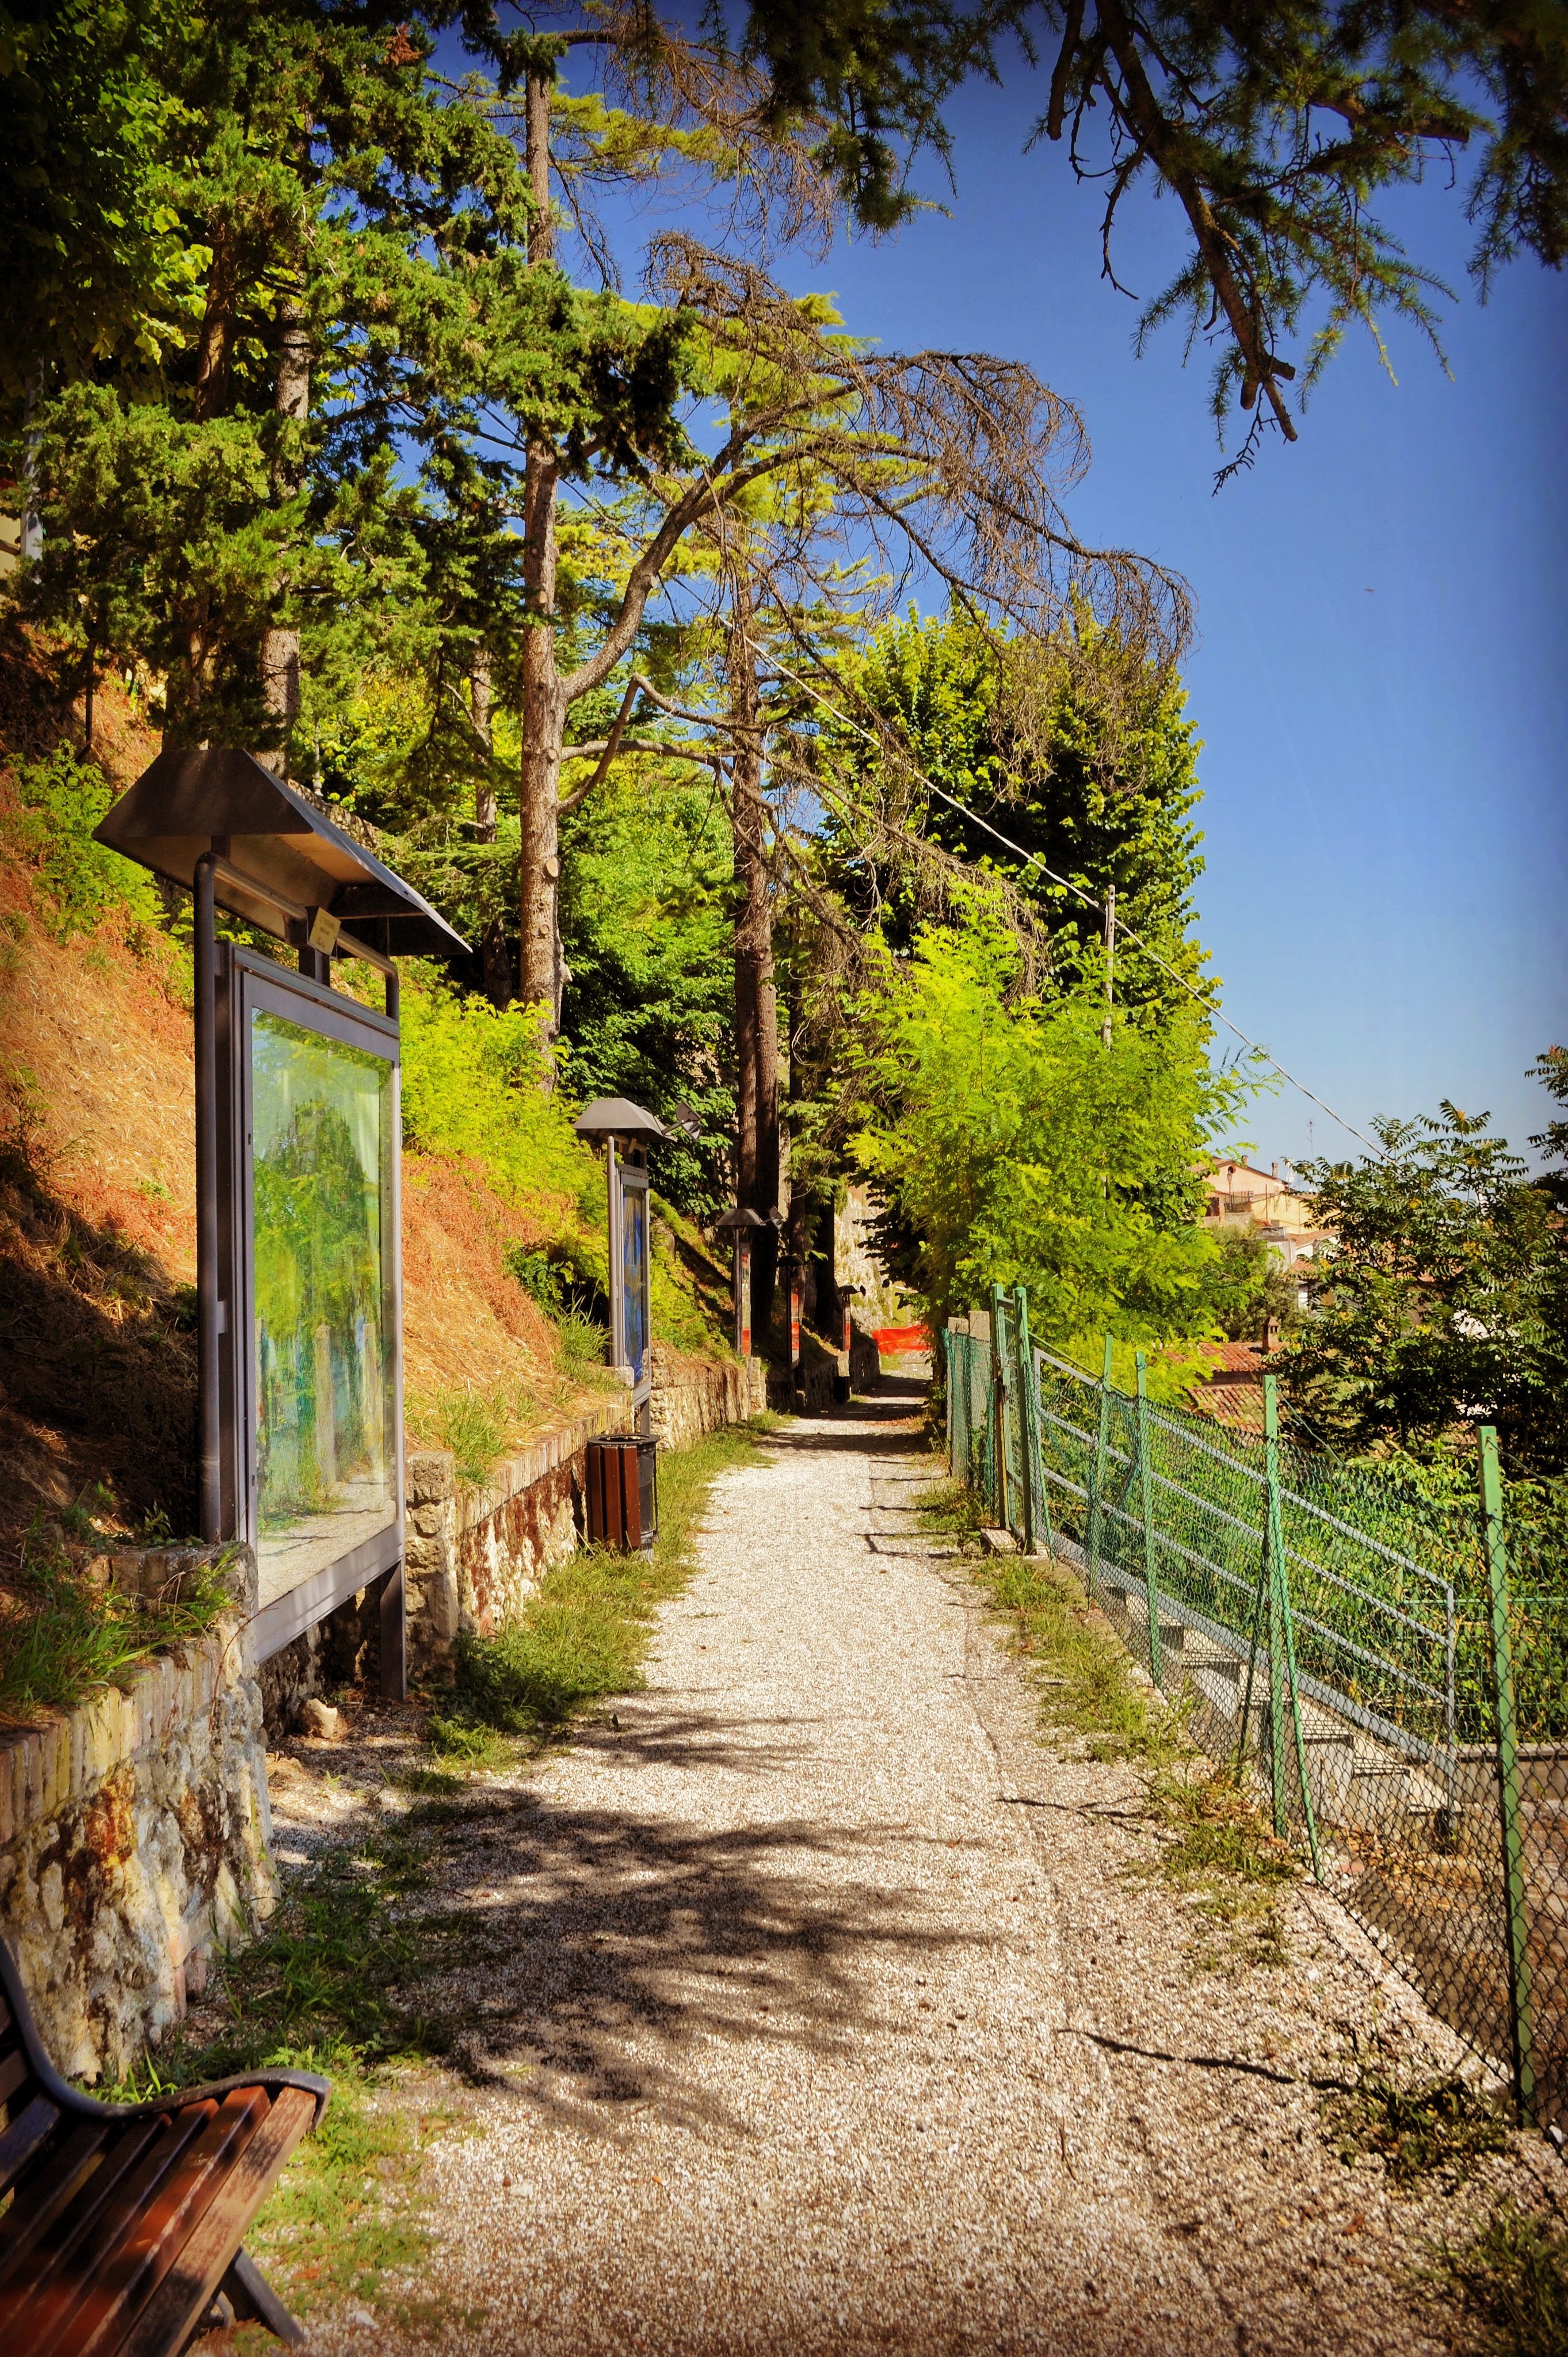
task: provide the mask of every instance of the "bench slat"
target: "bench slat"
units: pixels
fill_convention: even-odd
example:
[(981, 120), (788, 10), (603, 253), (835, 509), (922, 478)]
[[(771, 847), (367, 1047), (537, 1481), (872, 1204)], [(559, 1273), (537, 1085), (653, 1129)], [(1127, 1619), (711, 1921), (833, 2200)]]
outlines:
[(252, 2089), (228, 2095), (166, 2180), (128, 2222), (116, 2245), (94, 2256), (91, 2276), (64, 2332), (27, 2352), (27, 2357), (104, 2357), (119, 2349), (130, 2323), (154, 2294), (269, 2111), (263, 2090)]
[(87, 2122), (76, 2126), (17, 2190), (10, 2210), (0, 2222), (0, 2326), (13, 2305), (10, 2284), (38, 2240), (70, 2203), (97, 2167), (112, 2129), (109, 2122)]
[(0, 2058), (0, 2102), (9, 2103), (15, 2095), (33, 2080), (34, 2074), (29, 2058), (22, 2046), (16, 2043)]
[(84, 2297), (86, 2283), (212, 2115), (215, 2106), (197, 2106), (191, 2114), (132, 2118), (72, 2203), (37, 2241), (0, 2298), (0, 2330), (19, 2325), (24, 2347), (30, 2352), (49, 2348)]
[(85, 2154), (49, 2198), (48, 2225), (41, 2233), (34, 2223), (0, 2294), (0, 2326), (8, 2357), (30, 2356), (52, 2347), (82, 2298), (97, 2252), (110, 2249), (115, 2217), (133, 2221), (147, 2192), (165, 2178), (200, 2128), (200, 2123), (183, 2127), (166, 2115), (124, 2127), (108, 2151), (88, 2162)]
[(0, 2134), (0, 2193), (5, 2192), (58, 2125), (62, 2115), (57, 2106), (41, 2095), (35, 2098)]
[(279, 2093), (268, 2115), (250, 2139), (156, 2294), (116, 2353), (116, 2357), (165, 2357), (182, 2347), (186, 2337), (210, 2303), (255, 2214), (315, 2118), (315, 2098), (306, 2090), (285, 2088)]

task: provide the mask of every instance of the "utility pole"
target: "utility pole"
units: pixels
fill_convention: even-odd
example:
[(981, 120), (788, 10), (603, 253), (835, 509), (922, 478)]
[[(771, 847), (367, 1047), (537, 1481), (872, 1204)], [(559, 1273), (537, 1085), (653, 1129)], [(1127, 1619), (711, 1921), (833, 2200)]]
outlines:
[(1105, 1012), (1101, 1028), (1101, 1043), (1109, 1049), (1112, 1039), (1116, 925), (1115, 915), (1116, 895), (1114, 883), (1108, 886), (1104, 934), (1106, 955), (1105, 980)]

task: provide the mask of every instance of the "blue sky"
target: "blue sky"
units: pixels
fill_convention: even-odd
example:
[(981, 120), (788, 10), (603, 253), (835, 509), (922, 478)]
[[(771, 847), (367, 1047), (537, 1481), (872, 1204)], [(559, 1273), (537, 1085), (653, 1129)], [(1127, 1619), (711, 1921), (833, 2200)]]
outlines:
[[(1391, 329), (1391, 385), (1364, 337), (1348, 346), (1312, 400), (1294, 448), (1272, 439), (1252, 471), (1213, 495), (1217, 456), (1203, 352), (1183, 368), (1181, 330), (1164, 329), (1140, 361), (1130, 349), (1138, 307), (1101, 281), (1096, 192), (1074, 186), (1060, 149), (1020, 153), (1037, 101), (1027, 86), (968, 91), (952, 110), (958, 191), (889, 242), (839, 244), (826, 262), (786, 261), (789, 284), (836, 289), (847, 323), (895, 348), (985, 349), (1023, 358), (1082, 408), (1095, 459), (1071, 515), (1084, 535), (1134, 547), (1181, 570), (1197, 594), (1199, 641), (1188, 668), (1191, 712), (1202, 737), (1207, 872), (1199, 886), (1200, 931), (1233, 1018), (1359, 1126), (1374, 1114), (1487, 1109), (1517, 1145), (1545, 1122), (1549, 1103), (1525, 1070), (1540, 1049), (1568, 1033), (1568, 828), (1563, 784), (1568, 697), (1563, 383), (1568, 377), (1568, 280), (1523, 261), (1501, 274), (1485, 308), (1468, 281), (1463, 199), (1434, 180), (1384, 210), (1414, 256), (1460, 293), (1442, 309), (1452, 381), (1412, 331)], [(1155, 292), (1180, 242), (1173, 206), (1134, 198), (1117, 250), (1119, 276), (1142, 297)], [(1259, 1104), (1250, 1125), (1262, 1159), (1357, 1149), (1290, 1089)], [(940, 194), (940, 167), (916, 177)]]

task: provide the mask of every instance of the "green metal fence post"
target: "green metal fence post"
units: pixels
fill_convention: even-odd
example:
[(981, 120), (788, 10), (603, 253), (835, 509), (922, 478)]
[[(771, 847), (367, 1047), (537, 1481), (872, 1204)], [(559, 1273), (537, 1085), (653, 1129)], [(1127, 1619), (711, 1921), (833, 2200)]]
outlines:
[(1110, 1396), (1113, 1358), (1113, 1340), (1108, 1333), (1104, 1339), (1103, 1361), (1100, 1390), (1097, 1444), (1090, 1469), (1088, 1527), (1088, 1586), (1090, 1598), (1098, 1597), (1104, 1465), (1109, 1436)]
[(1478, 1433), (1485, 1542), (1490, 1590), (1492, 1647), (1498, 1722), (1497, 1738), (1500, 1822), (1508, 1933), (1508, 1964), (1516, 2099), (1520, 2125), (1532, 2125), (1535, 2095), (1527, 1902), (1520, 1811), (1518, 1738), (1511, 1652), (1507, 1545), (1496, 1428), (1483, 1426)]
[(1136, 1424), (1141, 1515), (1149, 1631), (1149, 1663), (1151, 1674), (1157, 1688), (1162, 1685), (1162, 1663), (1155, 1542), (1153, 1514), (1153, 1492), (1146, 1386), (1146, 1355), (1141, 1351), (1135, 1354), (1136, 1383)]
[(995, 1284), (991, 1287), (992, 1368), (994, 1435), (994, 1477), (991, 1504), (996, 1526), (1004, 1530), (1010, 1528), (1007, 1452), (1008, 1392), (1004, 1300), (1003, 1288)]
[(1269, 1550), (1273, 1567), (1289, 1687), (1298, 1774), (1309, 1848), (1315, 1877), (1320, 1884), (1323, 1879), (1316, 1826), (1309, 1781), (1301, 1712), (1287, 1559), (1283, 1541), (1282, 1496), (1278, 1465), (1277, 1379), (1265, 1374), (1264, 1386), (1266, 1458), (1268, 1473)]
[(1038, 1467), (1038, 1422), (1036, 1407), (1029, 1334), (1026, 1288), (1020, 1285), (1016, 1289), (1016, 1344), (1021, 1451), (1023, 1469), (1023, 1535), (1025, 1555), (1032, 1556), (1036, 1551), (1036, 1497), (1043, 1484)]
[(1264, 1545), (1268, 1581), (1271, 1776), (1274, 1833), (1283, 1839), (1286, 1831), (1283, 1740), (1283, 1661), (1282, 1590), (1283, 1520), (1280, 1508), (1276, 1409), (1273, 1395), (1273, 1378), (1265, 1377), (1265, 1447), (1266, 1518)]

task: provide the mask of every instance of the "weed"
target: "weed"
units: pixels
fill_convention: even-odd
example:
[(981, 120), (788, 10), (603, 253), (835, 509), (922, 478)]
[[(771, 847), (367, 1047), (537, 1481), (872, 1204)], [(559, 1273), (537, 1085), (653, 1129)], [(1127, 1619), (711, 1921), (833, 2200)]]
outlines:
[(605, 1332), (586, 1313), (572, 1308), (559, 1318), (557, 1335), (563, 1369), (571, 1381), (579, 1383), (607, 1374), (605, 1363)]
[(1435, 2177), (1449, 2193), (1471, 2177), (1483, 2156), (1507, 2151), (1507, 2128), (1494, 2109), (1457, 2075), (1405, 2083), (1377, 2071), (1361, 2071), (1352, 2089), (1333, 2091), (1319, 2107), (1325, 2129), (1339, 2158), (1348, 2166), (1367, 2153), (1381, 2158), (1391, 2183), (1406, 2190), (1423, 2178)]
[(1072, 1577), (1052, 1564), (1007, 1556), (983, 1558), (974, 1573), (997, 1611), (1012, 1621), (1016, 1650), (1026, 1659), (1041, 1699), (1042, 1720), (1053, 1733), (1080, 1738), (1089, 1757), (1101, 1761), (1122, 1759), (1163, 1764), (1173, 1757), (1179, 1744), (1179, 1719), (1153, 1691), (1134, 1679), (1131, 1660), (1108, 1622), (1084, 1601)]
[(440, 1392), (421, 1405), (419, 1419), (445, 1448), (453, 1452), (458, 1482), (468, 1489), (482, 1489), (489, 1480), (508, 1438), (508, 1404), (495, 1389), (488, 1391), (470, 1388)]
[(1522, 2213), (1510, 2201), (1500, 2203), (1480, 2233), (1466, 2244), (1440, 2242), (1434, 2263), (1422, 2273), (1431, 2287), (1463, 2302), (1470, 2328), (1469, 2347), (1495, 2357), (1561, 2357), (1568, 2345), (1568, 2235), (1559, 2223)]
[[(1181, 1890), (1202, 1923), (1190, 1959), (1199, 1972), (1282, 1966), (1289, 1960), (1277, 1899), (1297, 1870), (1289, 1846), (1274, 1838), (1249, 1790), (1224, 1769), (1206, 1763), (1186, 1738), (1184, 1707), (1168, 1703), (1138, 1675), (1123, 1644), (1070, 1574), (1053, 1562), (1004, 1556), (982, 1558), (972, 1574), (1005, 1620), (1039, 1695), (1042, 1725), (1049, 1735), (1070, 1741), (1094, 1761), (1131, 1761), (1143, 1771), (1146, 1811), (1158, 1834), (1155, 1857), (1135, 1870)], [(964, 1485), (949, 1483), (929, 1495), (921, 1510), (931, 1526), (962, 1532), (976, 1526), (981, 1509)]]
[(90, 1542), (100, 1536), (99, 1523), (101, 1519), (114, 1514), (116, 1503), (112, 1489), (100, 1480), (91, 1486), (91, 1496), (85, 1485), (74, 1500), (58, 1510), (58, 1519), (61, 1528), (68, 1535), (78, 1540)]
[[(433, 1714), (426, 1725), (426, 1739), (432, 1750), (470, 1768), (488, 1769), (506, 1764), (508, 1755), (505, 1742), (494, 1728), (467, 1717)], [(421, 1789), (460, 1789), (460, 1780), (447, 1771), (416, 1771), (431, 1778)]]
[(939, 1481), (921, 1497), (916, 1510), (929, 1530), (956, 1536), (961, 1542), (961, 1552), (971, 1555), (979, 1553), (978, 1534), (984, 1525), (984, 1512), (977, 1493), (962, 1481), (952, 1480)]
[(462, 1951), (478, 1936), (478, 1926), (424, 1916), (407, 1903), (427, 1878), (419, 1833), (406, 1819), (354, 1853), (337, 1853), (293, 1883), (261, 1938), (224, 1964), (221, 1996), (230, 2019), (185, 2075), (218, 2076), (258, 2067), (282, 2047), (330, 2046), (352, 2051), (361, 2065), (445, 2051), (451, 2035), (414, 1993), (419, 1984), (465, 1960)]
[(207, 1632), (233, 1605), (223, 1564), (199, 1566), (183, 1577), (176, 1589), (147, 1598), (94, 1591), (81, 1585), (63, 1551), (44, 1546), (37, 1516), (24, 1554), (24, 1576), (33, 1606), (0, 1627), (0, 1711), (24, 1718), (44, 1708), (69, 1709), (94, 1692), (127, 1684), (137, 1667), (154, 1655)]
[(1278, 1901), (1283, 1889), (1295, 1880), (1299, 1867), (1289, 1845), (1274, 1835), (1250, 1789), (1226, 1766), (1215, 1765), (1188, 1751), (1169, 1767), (1155, 1769), (1144, 1778), (1149, 1811), (1158, 1826), (1160, 1841), (1151, 1873), (1185, 1894), (1206, 1927), (1191, 1954), (1196, 1970), (1229, 1973), (1253, 1967), (1282, 1968), (1290, 1961)]

